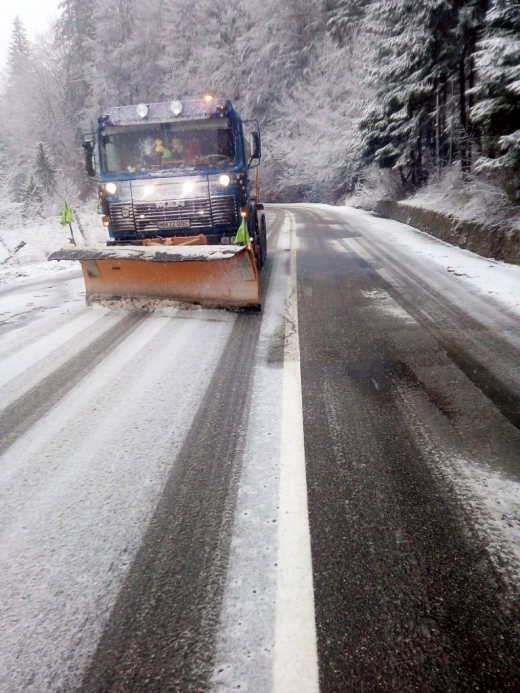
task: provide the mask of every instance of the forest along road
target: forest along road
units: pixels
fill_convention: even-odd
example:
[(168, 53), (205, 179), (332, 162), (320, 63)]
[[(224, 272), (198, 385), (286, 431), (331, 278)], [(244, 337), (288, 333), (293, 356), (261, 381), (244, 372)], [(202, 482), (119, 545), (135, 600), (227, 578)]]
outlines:
[(520, 269), (469, 255), (406, 227), (358, 210), (312, 205), (269, 206), (269, 259), (262, 274), (263, 314), (254, 314), (163, 306), (151, 313), (108, 304), (86, 307), (78, 269), (0, 288), (0, 688), (1, 692), (193, 692), (316, 693), (354, 691), (518, 691), (520, 682)]

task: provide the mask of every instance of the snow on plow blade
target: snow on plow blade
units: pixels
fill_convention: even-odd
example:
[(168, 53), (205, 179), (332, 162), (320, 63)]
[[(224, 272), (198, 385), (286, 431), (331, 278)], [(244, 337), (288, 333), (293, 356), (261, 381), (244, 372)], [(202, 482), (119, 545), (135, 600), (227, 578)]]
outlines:
[(259, 277), (253, 253), (248, 247), (235, 245), (223, 246), (128, 246), (93, 248), (74, 248), (55, 251), (49, 256), (48, 260), (80, 260), (85, 282), (87, 303), (107, 299), (138, 298), (167, 299), (197, 303), (211, 307), (261, 307)]

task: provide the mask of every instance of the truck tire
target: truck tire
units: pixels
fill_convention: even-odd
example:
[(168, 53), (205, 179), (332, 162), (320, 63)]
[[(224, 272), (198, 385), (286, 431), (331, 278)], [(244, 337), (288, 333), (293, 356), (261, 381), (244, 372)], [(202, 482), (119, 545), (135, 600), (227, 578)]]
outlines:
[(261, 266), (263, 266), (267, 257), (267, 233), (265, 216), (262, 214), (260, 224), (260, 237), (261, 259)]
[(263, 263), (262, 255), (261, 232), (258, 222), (258, 215), (255, 216), (254, 228), (253, 232), (251, 236), (252, 238), (255, 257), (258, 270), (259, 271), (261, 270)]

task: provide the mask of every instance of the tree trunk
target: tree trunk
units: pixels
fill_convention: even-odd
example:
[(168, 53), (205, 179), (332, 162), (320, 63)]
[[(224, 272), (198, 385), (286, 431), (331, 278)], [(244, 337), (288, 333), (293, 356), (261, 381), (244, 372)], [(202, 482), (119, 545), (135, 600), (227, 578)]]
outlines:
[(471, 171), (471, 147), (469, 139), (468, 126), (468, 107), (466, 93), (466, 83), (467, 79), (466, 70), (466, 62), (467, 46), (465, 46), (462, 53), (459, 65), (459, 85), (460, 99), (459, 110), (461, 130), (460, 152), (461, 158), (461, 165), (463, 177), (468, 176)]

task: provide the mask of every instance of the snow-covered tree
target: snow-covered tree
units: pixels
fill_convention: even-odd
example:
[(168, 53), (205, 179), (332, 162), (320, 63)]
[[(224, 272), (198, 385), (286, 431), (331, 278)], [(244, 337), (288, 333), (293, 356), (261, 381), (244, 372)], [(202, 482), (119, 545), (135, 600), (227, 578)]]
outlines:
[(161, 63), (165, 73), (164, 91), (171, 96), (186, 98), (197, 98), (208, 92), (229, 98), (239, 104), (247, 91), (248, 65), (248, 39), (252, 26), (252, 20), (243, 0), (200, 0), (196, 3), (185, 0), (165, 0), (159, 40), (165, 46)]
[(34, 145), (32, 141), (27, 142), (27, 135), (31, 136), (31, 131), (27, 132), (27, 123), (33, 112), (32, 94), (30, 86), (33, 82), (33, 70), (31, 48), (23, 25), (18, 16), (14, 21), (7, 63), (5, 91), (0, 95), (0, 118), (2, 122), (2, 138), (12, 174), (10, 178), (12, 186), (11, 192), (15, 197), (19, 196), (25, 185), (25, 179), (29, 165), (28, 154)]
[(439, 56), (439, 43), (431, 25), (433, 17), (440, 17), (448, 4), (442, 0), (429, 0), (419, 6), (408, 0), (385, 0), (384, 2), (371, 4), (366, 14), (367, 30), (373, 41), (372, 63), (369, 69), (369, 80), (375, 91), (375, 99), (361, 123), (365, 141), (364, 156), (368, 163), (374, 162), (385, 168), (397, 168), (405, 182), (409, 177), (414, 185), (420, 184), (427, 176), (428, 165), (425, 159), (432, 136), (431, 119), (432, 103), (440, 74), (434, 74)]
[(359, 26), (365, 17), (366, 9), (371, 0), (327, 0), (324, 5), (324, 9), (327, 17), (327, 24), (330, 34), (343, 45), (348, 42), (349, 38), (359, 29)]
[(514, 174), (513, 185), (509, 187), (517, 198), (520, 188), (520, 3), (516, 0), (493, 0), (486, 16), (485, 31), (479, 44), (476, 56), (477, 86), (475, 90), (477, 101), (471, 112), (472, 119), (481, 126), (485, 158), (480, 161), (480, 169), (498, 172), (503, 171), (506, 176)]
[(365, 145), (365, 159), (385, 167), (399, 169), (403, 178), (416, 186), (425, 181), (430, 174), (460, 157), (463, 171), (470, 172), (474, 146), (478, 143), (478, 133), (469, 116), (475, 77), (474, 68), (475, 47), (488, 0), (426, 0), (420, 4), (406, 0), (385, 0), (377, 3), (373, 1), (366, 10), (367, 31), (373, 36), (374, 50), (369, 68), (370, 79), (376, 91), (376, 97), (362, 122)]
[(7, 68), (8, 86), (14, 89), (18, 84), (19, 80), (23, 80), (29, 68), (30, 57), (31, 51), (25, 28), (19, 17), (16, 17), (13, 23), (11, 38), (8, 51)]
[(20, 194), (19, 199), (21, 203), (22, 215), (23, 219), (32, 218), (41, 215), (42, 209), (43, 194), (41, 188), (33, 175), (30, 175)]
[(56, 171), (50, 154), (48, 148), (43, 142), (39, 142), (36, 149), (36, 154), (34, 168), (34, 176), (42, 190), (42, 192), (51, 197), (54, 195), (56, 188)]
[(280, 121), (283, 125), (277, 133), (273, 132), (270, 147), (271, 153), (279, 164), (278, 179), (278, 199), (306, 199), (317, 201), (337, 202), (351, 190), (358, 173), (357, 152), (359, 148), (359, 137), (356, 120), (361, 113), (367, 88), (363, 85), (360, 62), (356, 59), (362, 49), (353, 45), (354, 40), (360, 41), (360, 37), (352, 37), (348, 48), (339, 45), (329, 36), (323, 42), (306, 70), (305, 75), (280, 104)]
[(93, 10), (92, 0), (63, 0), (60, 4), (61, 14), (56, 27), (56, 43), (61, 51), (61, 61), (65, 76), (65, 91), (66, 103), (71, 115), (78, 121), (85, 116), (85, 108), (90, 96), (91, 88), (89, 77), (93, 59), (94, 49), (94, 27), (92, 18)]
[(95, 28), (95, 43), (91, 79), (92, 101), (92, 116), (98, 115), (100, 106), (135, 103), (134, 95), (137, 91), (135, 81), (136, 75), (133, 69), (134, 60), (130, 50), (135, 36), (134, 7), (133, 2), (125, 2), (121, 0), (98, 0), (94, 3), (93, 20)]

